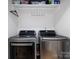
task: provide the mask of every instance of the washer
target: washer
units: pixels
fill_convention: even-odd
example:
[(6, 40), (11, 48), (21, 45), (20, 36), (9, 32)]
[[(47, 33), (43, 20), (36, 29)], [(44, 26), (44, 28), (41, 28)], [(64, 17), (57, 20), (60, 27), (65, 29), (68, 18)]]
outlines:
[(64, 57), (63, 52), (64, 54), (64, 50), (63, 50), (65, 45), (63, 44), (65, 41), (66, 40), (69, 38), (63, 36), (57, 35), (56, 36), (56, 32), (53, 30), (40, 30), (39, 32), (40, 46), (40, 53), (41, 57), (39, 58), (44, 59), (63, 59)]

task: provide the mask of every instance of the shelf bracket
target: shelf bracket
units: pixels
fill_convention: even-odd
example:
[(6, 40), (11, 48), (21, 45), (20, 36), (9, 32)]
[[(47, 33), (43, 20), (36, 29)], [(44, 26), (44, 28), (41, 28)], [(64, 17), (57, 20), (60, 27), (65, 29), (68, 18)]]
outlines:
[(16, 16), (19, 17), (18, 12), (15, 10), (11, 10), (10, 12)]

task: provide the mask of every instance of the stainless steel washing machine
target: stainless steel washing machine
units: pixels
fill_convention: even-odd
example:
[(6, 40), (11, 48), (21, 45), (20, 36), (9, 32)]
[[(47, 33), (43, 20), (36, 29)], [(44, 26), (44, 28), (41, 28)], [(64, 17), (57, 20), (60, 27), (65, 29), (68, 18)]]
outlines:
[[(62, 53), (66, 52), (64, 50), (66, 50), (65, 45), (64, 43), (67, 39), (68, 41), (68, 38), (63, 36), (56, 35), (55, 31), (51, 30), (43, 30), (39, 31), (40, 47), (40, 58), (43, 59), (65, 59), (65, 55)], [(69, 48), (69, 47), (68, 46), (68, 48)], [(69, 58), (69, 57), (68, 56), (68, 58)], [(65, 48), (65, 49), (64, 49), (64, 48)]]

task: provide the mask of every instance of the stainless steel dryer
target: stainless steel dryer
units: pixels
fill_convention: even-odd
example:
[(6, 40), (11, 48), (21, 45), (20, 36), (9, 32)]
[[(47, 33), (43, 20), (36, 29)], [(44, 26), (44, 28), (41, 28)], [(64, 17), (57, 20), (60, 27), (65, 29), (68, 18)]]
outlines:
[(28, 31), (24, 30), (21, 30), (23, 31), (20, 31), (19, 35), (11, 37), (10, 36), (8, 43), (9, 41), (9, 59), (36, 59), (36, 41), (37, 43), (36, 39), (37, 41), (35, 31), (31, 30), (26, 30)]

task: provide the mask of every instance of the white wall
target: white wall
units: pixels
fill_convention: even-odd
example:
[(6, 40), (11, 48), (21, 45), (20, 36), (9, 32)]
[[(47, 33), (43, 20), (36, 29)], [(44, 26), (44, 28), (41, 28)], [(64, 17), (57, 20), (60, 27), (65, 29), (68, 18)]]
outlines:
[(17, 25), (18, 27), (17, 17), (11, 13), (9, 11), (8, 16), (8, 37), (9, 37), (13, 36), (17, 34), (17, 27), (18, 29)]
[(8, 37), (9, 37), (17, 35), (18, 23), (18, 18), (16, 16), (9, 12), (10, 11), (16, 9), (11, 5), (12, 1), (13, 0), (8, 0)]
[[(39, 31), (37, 30), (45, 29), (46, 26), (46, 29), (54, 29), (53, 25), (54, 27), (53, 20), (54, 20), (53, 17), (54, 19), (53, 14), (45, 14), (45, 11), (41, 12), (39, 11), (38, 13), (38, 10), (33, 11), (35, 10), (28, 11), (26, 8), (26, 11), (22, 10), (20, 11), (19, 9), (19, 15), (18, 22), (19, 28), (18, 26), (18, 31), (23, 29), (30, 30), (28, 29), (33, 30)], [(49, 11), (48, 13), (50, 13)], [(30, 10), (30, 9), (29, 8), (29, 10)]]
[(69, 16), (70, 11), (69, 13), (69, 7), (68, 9), (62, 17), (61, 19), (55, 26), (56, 31), (58, 34), (70, 37), (70, 18), (69, 20), (70, 16), (69, 18), (70, 14)]
[(63, 4), (62, 2), (62, 6), (59, 8), (61, 8), (58, 12), (60, 13), (54, 15), (56, 15), (55, 21), (56, 19), (55, 24), (55, 29), (57, 33), (57, 34), (62, 35), (69, 37), (70, 37), (70, 13), (69, 0), (65, 0), (67, 1), (61, 1), (66, 3)]

